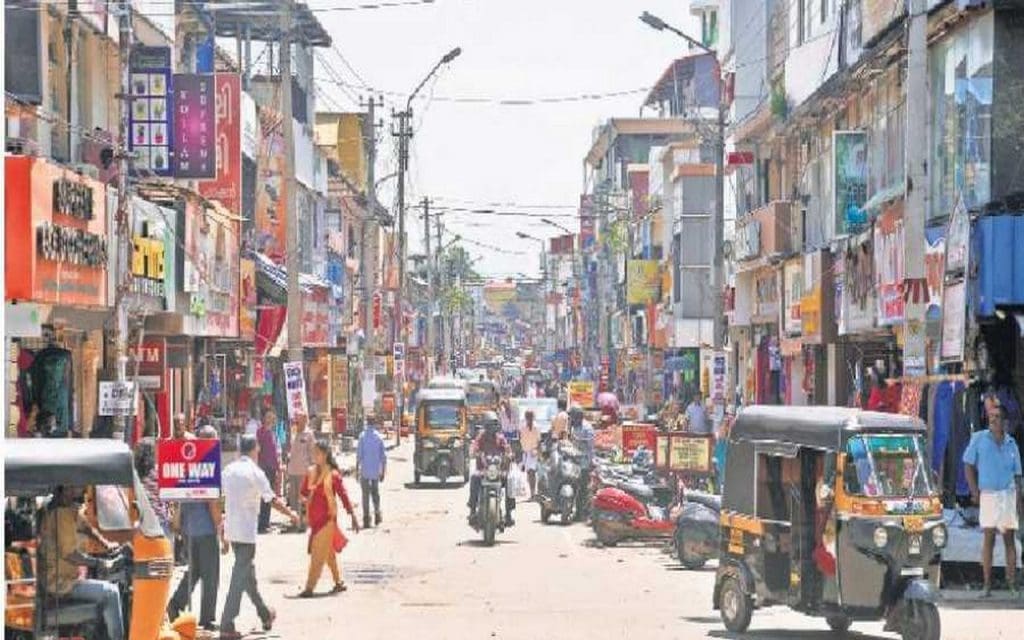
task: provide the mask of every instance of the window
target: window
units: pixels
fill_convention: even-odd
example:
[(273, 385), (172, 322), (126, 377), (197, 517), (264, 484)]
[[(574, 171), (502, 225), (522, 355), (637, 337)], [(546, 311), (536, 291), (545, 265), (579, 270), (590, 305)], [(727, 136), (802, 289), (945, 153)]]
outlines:
[(930, 495), (932, 491), (928, 468), (923, 453), (925, 449), (922, 436), (882, 435), (852, 437), (846, 444), (847, 459), (843, 473), (845, 488), (848, 493), (870, 497), (913, 497)]

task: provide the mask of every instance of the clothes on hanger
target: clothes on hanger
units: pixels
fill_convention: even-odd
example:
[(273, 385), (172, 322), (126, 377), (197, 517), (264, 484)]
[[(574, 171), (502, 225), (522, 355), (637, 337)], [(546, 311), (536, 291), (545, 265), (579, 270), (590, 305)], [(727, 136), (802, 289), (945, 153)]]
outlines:
[(73, 409), (74, 395), (73, 365), (71, 351), (55, 346), (50, 346), (36, 353), (30, 369), (30, 374), (32, 379), (33, 401), (39, 408), (36, 430), (48, 437), (66, 437), (69, 431), (75, 430)]

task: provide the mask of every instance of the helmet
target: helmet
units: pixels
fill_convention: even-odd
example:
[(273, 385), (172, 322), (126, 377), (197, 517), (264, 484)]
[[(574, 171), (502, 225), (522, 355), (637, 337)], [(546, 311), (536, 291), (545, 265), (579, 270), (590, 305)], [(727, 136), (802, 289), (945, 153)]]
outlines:
[(578, 405), (572, 407), (569, 412), (569, 417), (570, 425), (574, 426), (578, 426), (582, 424), (584, 414), (582, 409)]
[(500, 429), (500, 421), (496, 412), (488, 411), (482, 415), (481, 423), (484, 429), (488, 434), (493, 435), (497, 433)]

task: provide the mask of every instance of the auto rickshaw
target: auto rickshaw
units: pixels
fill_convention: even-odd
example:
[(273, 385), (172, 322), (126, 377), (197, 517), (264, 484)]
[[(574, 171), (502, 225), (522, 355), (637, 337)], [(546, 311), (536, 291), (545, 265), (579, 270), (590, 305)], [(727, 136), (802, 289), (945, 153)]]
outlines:
[(496, 384), (488, 380), (468, 381), (466, 389), (470, 439), (475, 437), (481, 425), (485, 414), (497, 411), (500, 395)]
[(422, 475), (435, 476), (445, 485), (449, 477), (462, 475), (465, 482), (469, 480), (468, 450), (469, 442), (467, 435), (468, 422), (466, 396), (464, 391), (456, 389), (424, 389), (419, 393), (417, 406), (414, 462), (414, 483), (420, 485)]
[(171, 547), (135, 471), (133, 455), (126, 443), (107, 439), (83, 440), (7, 440), (4, 453), (6, 497), (33, 506), (31, 539), (8, 544), (5, 554), (5, 569), (8, 574), (5, 628), (7, 638), (79, 637), (105, 639), (101, 610), (94, 604), (48, 594), (46, 583), (45, 554), (51, 546), (38, 539), (44, 508), (34, 508), (60, 486), (86, 489), (86, 502), (82, 509), (86, 520), (95, 522), (98, 531), (114, 542), (131, 544), (97, 572), (96, 578), (117, 584), (121, 591), (126, 634), (130, 640), (191, 640), (196, 634), (196, 616), (186, 613), (169, 625), (166, 620), (174, 562)]
[(947, 534), (926, 453), (926, 427), (920, 420), (906, 416), (834, 407), (750, 407), (738, 415), (729, 436), (721, 515), (720, 558), (712, 600), (729, 632), (745, 632), (755, 609), (780, 604), (806, 614), (824, 618), (833, 631), (846, 631), (853, 621), (885, 619), (887, 631), (899, 632), (906, 640), (939, 640), (940, 620), (936, 602), (938, 591), (938, 570)]

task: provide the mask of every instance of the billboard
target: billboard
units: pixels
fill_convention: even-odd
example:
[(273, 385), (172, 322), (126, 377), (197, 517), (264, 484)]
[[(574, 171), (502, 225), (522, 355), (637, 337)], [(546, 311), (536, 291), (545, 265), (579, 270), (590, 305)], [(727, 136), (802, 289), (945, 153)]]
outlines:
[(172, 57), (170, 48), (136, 45), (132, 50), (130, 58), (130, 80), (131, 108), (129, 114), (129, 149), (134, 157), (133, 169), (136, 174), (144, 176), (153, 175), (167, 177), (173, 174), (171, 159), (173, 146), (171, 135), (173, 116), (170, 106)]
[(175, 74), (173, 84), (174, 110), (173, 134), (175, 151), (172, 164), (174, 177), (178, 178), (193, 179), (216, 178), (216, 129), (217, 117), (214, 74)]
[(857, 232), (867, 224), (867, 214), (863, 209), (867, 196), (868, 162), (867, 134), (863, 131), (834, 131), (833, 136), (833, 176), (834, 212), (838, 234)]

